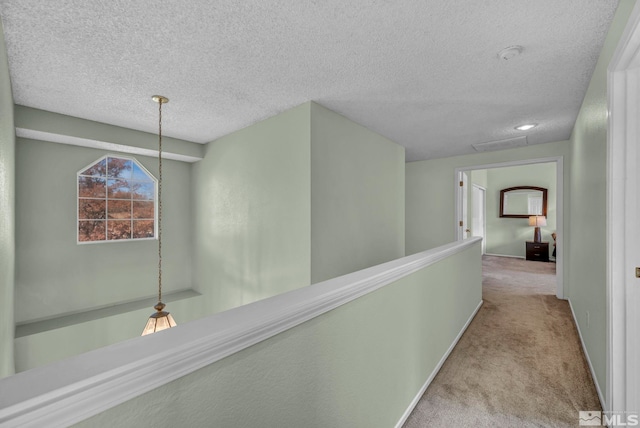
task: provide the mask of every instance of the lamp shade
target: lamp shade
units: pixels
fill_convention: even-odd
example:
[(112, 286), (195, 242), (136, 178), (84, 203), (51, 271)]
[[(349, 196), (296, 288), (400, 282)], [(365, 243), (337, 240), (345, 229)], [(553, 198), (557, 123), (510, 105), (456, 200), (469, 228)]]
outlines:
[(529, 226), (533, 226), (537, 227), (541, 226), (545, 226), (547, 225), (546, 218), (545, 216), (539, 216), (535, 215), (537, 216), (530, 216), (529, 219)]
[(149, 317), (148, 321), (141, 335), (142, 336), (173, 327), (177, 325), (170, 313), (162, 310), (166, 306), (160, 302), (155, 306), (157, 312), (153, 314)]

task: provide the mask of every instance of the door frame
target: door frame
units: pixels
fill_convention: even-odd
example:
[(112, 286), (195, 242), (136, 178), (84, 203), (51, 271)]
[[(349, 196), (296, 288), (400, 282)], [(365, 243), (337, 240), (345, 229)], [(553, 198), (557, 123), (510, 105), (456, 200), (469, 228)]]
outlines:
[(551, 157), (509, 161), (496, 163), (474, 165), (455, 168), (454, 173), (454, 183), (456, 195), (454, 199), (455, 203), (454, 234), (454, 240), (460, 240), (465, 238), (459, 234), (459, 219), (461, 215), (461, 202), (458, 196), (459, 183), (462, 172), (467, 172), (475, 170), (488, 169), (546, 163), (555, 163), (556, 167), (556, 229), (557, 233), (556, 246), (556, 296), (560, 299), (566, 299), (564, 289), (564, 271), (565, 247), (563, 244), (565, 227), (564, 222), (564, 156)]
[[(483, 198), (483, 237), (481, 247), (482, 245), (482, 254), (484, 255), (486, 252), (486, 188), (477, 184), (471, 183), (472, 201), (472, 211), (473, 209), (473, 202), (475, 199), (473, 196), (473, 192), (474, 188), (481, 190)], [(473, 234), (473, 222), (471, 228)], [(473, 214), (472, 217), (473, 219)]]
[(460, 213), (458, 223), (458, 231), (457, 233), (460, 238), (457, 240), (468, 238), (467, 230), (470, 230), (470, 226), (468, 223), (468, 211), (469, 209), (468, 202), (470, 176), (466, 171), (461, 171), (459, 175), (458, 200), (460, 204)]
[(640, 138), (640, 125), (637, 120), (640, 108), (640, 3), (636, 3), (607, 70), (607, 89), (609, 110), (607, 140), (607, 269), (606, 299), (607, 309), (606, 410), (613, 412), (630, 411), (640, 411), (640, 344), (638, 340), (640, 333), (640, 316), (635, 302), (640, 302), (640, 280), (635, 277), (635, 266), (640, 266), (640, 259), (636, 240), (640, 231), (636, 222), (640, 214), (637, 196), (640, 176), (637, 171), (640, 153), (637, 148)]

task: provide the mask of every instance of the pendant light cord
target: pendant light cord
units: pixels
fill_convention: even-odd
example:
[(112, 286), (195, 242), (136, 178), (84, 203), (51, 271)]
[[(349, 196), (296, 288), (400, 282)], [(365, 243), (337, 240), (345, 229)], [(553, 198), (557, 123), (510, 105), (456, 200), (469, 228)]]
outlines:
[(158, 190), (158, 297), (158, 302), (162, 302), (162, 106), (163, 102), (161, 99), (158, 104), (159, 106), (159, 137), (158, 160), (159, 169)]

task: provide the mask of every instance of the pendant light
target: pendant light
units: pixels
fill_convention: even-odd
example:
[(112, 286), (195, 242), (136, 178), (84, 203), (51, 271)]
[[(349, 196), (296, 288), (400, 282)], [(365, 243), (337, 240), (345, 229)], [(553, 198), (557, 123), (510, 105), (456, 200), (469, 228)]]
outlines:
[(142, 333), (142, 336), (173, 327), (177, 325), (173, 318), (169, 312), (164, 311), (165, 305), (162, 301), (162, 207), (162, 115), (162, 104), (169, 102), (168, 98), (159, 95), (155, 95), (151, 98), (159, 104), (159, 129), (158, 134), (159, 138), (158, 151), (158, 163), (159, 169), (157, 203), (158, 210), (157, 225), (158, 251), (158, 303), (153, 307), (157, 311), (150, 316)]

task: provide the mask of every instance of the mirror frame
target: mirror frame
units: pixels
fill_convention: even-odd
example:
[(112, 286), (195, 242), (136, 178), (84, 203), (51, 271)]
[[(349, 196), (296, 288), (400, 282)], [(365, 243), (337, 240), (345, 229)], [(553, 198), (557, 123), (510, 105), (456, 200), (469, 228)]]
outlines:
[(514, 187), (506, 188), (500, 191), (500, 210), (499, 217), (504, 218), (527, 218), (531, 215), (527, 214), (504, 214), (504, 193), (515, 190), (529, 190), (542, 191), (543, 195), (542, 208), (542, 215), (547, 217), (547, 189), (545, 188), (530, 186), (518, 186)]

